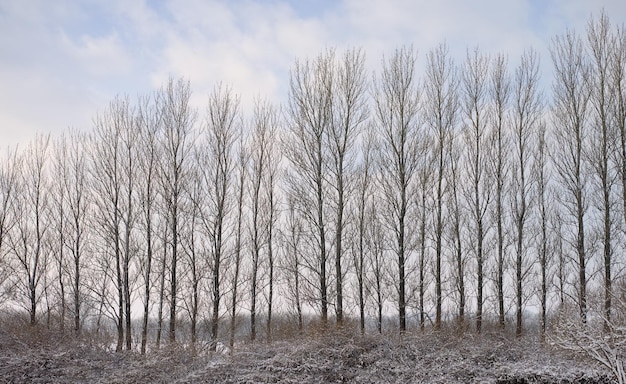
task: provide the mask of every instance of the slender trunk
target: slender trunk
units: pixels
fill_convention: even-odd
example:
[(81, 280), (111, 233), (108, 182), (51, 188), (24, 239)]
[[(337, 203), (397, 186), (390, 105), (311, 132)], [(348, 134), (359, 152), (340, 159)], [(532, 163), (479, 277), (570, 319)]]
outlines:
[(406, 204), (405, 201), (405, 189), (402, 192), (402, 206), (399, 221), (398, 250), (399, 281), (398, 283), (399, 297), (399, 327), (400, 333), (404, 333), (406, 330), (406, 301), (405, 294), (406, 290), (405, 285), (405, 208)]
[(295, 289), (295, 293), (296, 307), (298, 319), (298, 330), (301, 335), (303, 331), (303, 316), (301, 303), (300, 296), (300, 282), (299, 263), (297, 255), (298, 251), (294, 241), (294, 249), (293, 251), (296, 259), (295, 266), (294, 280)]
[(50, 330), (51, 318), (51, 311), (49, 295), (48, 290), (49, 285), (47, 279), (48, 279), (47, 275), (43, 275), (44, 281), (44, 297), (46, 304), (46, 328)]
[(582, 192), (578, 190), (577, 197), (577, 203), (578, 207), (577, 220), (578, 231), (577, 240), (577, 249), (579, 268), (579, 300), (580, 316), (583, 323), (586, 323), (587, 318), (586, 291), (586, 261), (584, 237), (584, 219), (582, 197)]
[(198, 277), (195, 263), (196, 258), (195, 253), (193, 256), (192, 275), (193, 282), (192, 287), (192, 297), (191, 320), (190, 328), (191, 338), (191, 346), (192, 354), (196, 354), (197, 332), (197, 325), (199, 293), (198, 284), (199, 286), (199, 277)]
[[(74, 262), (74, 325), (74, 331), (77, 335), (80, 331), (81, 326), (80, 309), (80, 255), (80, 237), (79, 232), (77, 229)], [(78, 223), (76, 220), (75, 224), (78, 229)], [(64, 322), (64, 315), (63, 320)]]
[(546, 219), (544, 201), (542, 202), (541, 232), (542, 230), (541, 239), (540, 259), (541, 267), (541, 341), (544, 342), (545, 338), (547, 322), (547, 291), (548, 287), (547, 274), (547, 240)]
[(377, 329), (379, 334), (382, 334), (382, 326), (383, 306), (382, 285), (381, 266), (379, 262), (380, 258), (382, 258), (382, 251), (376, 250), (377, 254), (376, 258), (376, 270), (375, 277), (376, 283), (377, 305)]
[(365, 234), (365, 194), (362, 190), (359, 209), (359, 223), (358, 264), (357, 273), (359, 309), (359, 325), (361, 334), (364, 335), (365, 331), (365, 309), (364, 286), (364, 270), (365, 250), (364, 246)]
[(465, 324), (465, 309), (466, 305), (465, 284), (465, 274), (462, 248), (460, 232), (460, 228), (458, 227), (458, 223), (456, 223), (457, 226), (456, 231), (456, 256), (457, 268), (459, 275), (458, 287), (459, 291), (459, 321), (461, 324)]
[[(343, 176), (340, 172), (337, 178), (338, 204), (337, 211), (335, 241), (336, 245), (335, 265), (336, 283), (336, 296), (337, 300), (336, 305), (336, 322), (339, 327), (343, 325), (343, 275), (341, 262), (343, 249), (342, 248), (343, 226), (344, 197), (343, 182)], [(338, 169), (343, 170), (343, 158), (340, 158)]]
[(518, 217), (517, 230), (516, 259), (516, 337), (520, 337), (522, 333), (522, 328), (523, 314), (522, 310), (523, 300), (522, 284), (523, 276), (523, 227), (524, 227), (523, 220), (523, 216)]
[(145, 284), (142, 326), (141, 341), (141, 353), (143, 356), (146, 352), (147, 341), (148, 325), (149, 313), (150, 295), (151, 285), (150, 281), (152, 258), (152, 232), (151, 213), (151, 209), (148, 207), (147, 216), (147, 223), (146, 234), (147, 246), (145, 274)]
[[(117, 280), (116, 283), (117, 287), (118, 303), (117, 324), (118, 338), (117, 340), (116, 351), (121, 351), (124, 343), (124, 328), (123, 324), (124, 314), (124, 298), (123, 291), (121, 259), (122, 255), (121, 254), (119, 234), (119, 221), (117, 217), (117, 209), (116, 209), (114, 222), (115, 221), (114, 235), (115, 247), (116, 271)], [(114, 206), (117, 207), (117, 202)]]
[(479, 334), (482, 332), (483, 301), (483, 295), (484, 277), (483, 270), (484, 266), (483, 253), (483, 229), (482, 220), (479, 220), (477, 224), (478, 224), (477, 233), (478, 238), (477, 261), (477, 283), (478, 287), (477, 298), (477, 310), (476, 327)]
[[(170, 308), (169, 331), (168, 340), (170, 344), (176, 343), (176, 316), (177, 294), (177, 273), (178, 241), (178, 196), (176, 191), (174, 194), (172, 205), (172, 225), (171, 229), (172, 233), (172, 244), (171, 273)], [(176, 189), (178, 186), (178, 181), (176, 177), (175, 184)]]
[(328, 309), (327, 288), (326, 265), (326, 243), (323, 210), (324, 212), (323, 192), (322, 179), (323, 181), (321, 149), (319, 149), (320, 155), (318, 160), (317, 169), (317, 223), (320, 239), (320, 257), (319, 261), (320, 272), (319, 276), (320, 282), (321, 316), (322, 324), (326, 326), (328, 319)]
[(163, 327), (163, 317), (165, 294), (165, 278), (167, 266), (167, 243), (166, 239), (167, 235), (167, 231), (165, 232), (163, 243), (163, 250), (161, 270), (160, 276), (159, 297), (159, 302), (157, 316), (156, 348), (159, 349), (160, 347), (161, 338)]
[[(223, 210), (224, 202), (222, 201), (220, 205), (220, 209), (218, 214), (216, 230), (216, 238), (214, 248), (215, 255), (214, 256), (213, 281), (213, 303), (211, 323), (211, 340), (210, 351), (216, 351), (219, 326), (219, 307), (221, 294), (220, 293), (220, 272), (222, 252), (223, 218)], [(223, 199), (225, 196), (223, 193)]]
[[(609, 193), (610, 193), (609, 187), (605, 185), (604, 190), (604, 261), (605, 277), (605, 301), (604, 305), (606, 326), (610, 323), (611, 319), (612, 293), (612, 275), (611, 271), (612, 261), (611, 236), (612, 229), (610, 213), (610, 206), (611, 206)], [(606, 177), (603, 183), (606, 184)]]
[(61, 333), (64, 333), (65, 326), (66, 308), (65, 289), (65, 285), (63, 277), (63, 255), (64, 257), (63, 246), (64, 248), (63, 236), (61, 235), (59, 254), (58, 267), (57, 265), (58, 271), (58, 276), (61, 299), (61, 308), (59, 324)]
[(233, 279), (233, 283), (231, 303), (231, 311), (230, 328), (229, 345), (232, 352), (234, 346), (235, 340), (236, 324), (238, 289), (238, 281), (240, 270), (241, 246), (241, 207), (239, 210), (238, 226), (236, 243), (235, 260), (235, 267)]
[(35, 326), (36, 322), (36, 308), (37, 302), (36, 291), (36, 287), (34, 283), (34, 278), (31, 277), (31, 281), (29, 284), (30, 309), (29, 314), (30, 312), (30, 324)]
[(459, 204), (459, 195), (457, 186), (458, 174), (457, 175), (458, 158), (454, 157), (451, 162), (451, 172), (452, 180), (451, 180), (453, 212), (453, 234), (455, 245), (455, 259), (457, 279), (457, 286), (459, 297), (458, 320), (464, 330), (465, 327), (465, 309), (466, 305), (465, 282), (465, 266), (463, 258), (463, 254), (461, 234), (461, 208)]
[(274, 290), (274, 255), (273, 242), (274, 220), (274, 198), (273, 189), (274, 187), (270, 181), (269, 190), (269, 211), (268, 234), (268, 256), (269, 278), (268, 307), (266, 328), (267, 342), (270, 343), (272, 339), (271, 325), (272, 319), (272, 310)]
[(131, 308), (130, 285), (129, 269), (130, 259), (130, 254), (129, 256), (130, 249), (129, 245), (130, 239), (130, 230), (127, 230), (126, 239), (126, 248), (125, 252), (123, 272), (124, 274), (123, 278), (124, 290), (125, 313), (125, 317), (126, 335), (125, 333), (126, 350), (131, 350), (132, 348), (131, 316)]
[(424, 305), (425, 289), (425, 281), (424, 283), (425, 275), (426, 239), (426, 191), (422, 189), (421, 209), (422, 209), (420, 217), (420, 246), (419, 269), (419, 316), (420, 328), (423, 332), (425, 328), (425, 309)]
[(258, 253), (258, 249), (255, 249), (253, 257), (253, 265), (251, 285), (251, 299), (250, 320), (250, 324), (251, 330), (250, 337), (251, 341), (256, 341), (256, 309), (257, 285), (258, 263), (258, 259), (259, 257)]
[(268, 256), (269, 278), (268, 307), (266, 329), (267, 338), (267, 342), (270, 343), (272, 339), (271, 325), (272, 319), (273, 289), (274, 291), (274, 259), (272, 241), (272, 226), (271, 222), (273, 219), (272, 214), (270, 214), (270, 226), (268, 236)]
[(498, 310), (498, 324), (501, 329), (505, 329), (504, 287), (504, 235), (502, 213), (502, 190), (501, 157), (499, 157), (498, 172), (498, 178), (496, 196), (496, 209), (497, 241), (497, 288)]
[[(437, 187), (437, 210), (436, 215), (435, 244), (435, 284), (436, 306), (436, 310), (435, 327), (437, 330), (441, 328), (442, 304), (442, 278), (441, 280), (442, 248), (443, 218), (442, 219), (443, 203), (443, 187), (442, 187), (444, 175), (444, 142), (445, 138), (441, 136), (439, 146), (439, 155)], [(443, 132), (442, 128), (439, 129)]]
[(244, 188), (245, 174), (245, 157), (242, 156), (241, 161), (242, 168), (241, 169), (239, 184), (237, 214), (237, 230), (236, 228), (234, 271), (231, 304), (231, 315), (230, 324), (229, 343), (231, 354), (234, 349), (236, 325), (238, 290), (238, 282), (240, 270), (241, 254), (242, 221), (243, 213)]

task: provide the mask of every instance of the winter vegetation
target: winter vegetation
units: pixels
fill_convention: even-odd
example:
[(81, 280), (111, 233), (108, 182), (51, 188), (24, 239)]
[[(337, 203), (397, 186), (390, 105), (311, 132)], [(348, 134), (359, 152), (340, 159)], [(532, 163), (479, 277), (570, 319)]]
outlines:
[[(6, 150), (0, 162), (0, 376), (11, 382), (270, 382), (482, 382), (626, 382), (626, 274), (626, 134), (626, 31), (603, 14), (590, 18), (586, 31), (567, 31), (553, 38), (548, 59), (529, 49), (510, 66), (506, 52), (493, 56), (470, 48), (463, 63), (453, 60), (445, 43), (418, 56), (417, 47), (400, 47), (381, 58), (380, 67), (369, 73), (363, 49), (326, 49), (314, 57), (296, 59), (290, 69), (288, 93), (282, 105), (258, 96), (249, 112), (242, 109), (236, 89), (217, 83), (201, 110), (191, 106), (192, 85), (183, 78), (171, 78), (156, 91), (135, 98), (119, 95), (95, 115), (90, 131), (69, 130), (59, 137), (41, 134), (28, 144)], [(552, 61), (553, 78), (541, 78), (539, 60)]]

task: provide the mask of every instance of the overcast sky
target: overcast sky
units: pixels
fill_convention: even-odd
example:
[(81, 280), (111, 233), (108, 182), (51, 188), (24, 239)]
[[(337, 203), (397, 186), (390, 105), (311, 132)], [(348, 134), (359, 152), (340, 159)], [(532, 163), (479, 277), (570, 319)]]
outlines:
[(170, 76), (183, 76), (191, 81), (195, 103), (202, 106), (210, 89), (219, 81), (227, 82), (240, 94), (245, 109), (255, 95), (265, 96), (277, 102), (285, 100), (289, 69), (295, 58), (313, 57), (325, 47), (343, 48), (357, 46), (365, 48), (369, 70), (379, 69), (382, 56), (403, 45), (411, 44), (418, 50), (418, 62), (422, 63), (426, 52), (445, 40), (458, 63), (463, 61), (467, 49), (478, 47), (485, 53), (507, 52), (512, 66), (523, 50), (532, 46), (540, 52), (544, 77), (549, 77), (551, 64), (548, 49), (552, 37), (571, 28), (582, 34), (591, 14), (598, 15), (603, 7), (614, 25), (626, 23), (626, 0), (271, 0), (261, 1), (157, 0), (0, 0), (0, 143), (3, 147), (28, 141), (37, 132), (59, 133), (70, 127), (90, 131), (93, 116), (117, 94), (127, 94), (133, 97), (159, 87)]

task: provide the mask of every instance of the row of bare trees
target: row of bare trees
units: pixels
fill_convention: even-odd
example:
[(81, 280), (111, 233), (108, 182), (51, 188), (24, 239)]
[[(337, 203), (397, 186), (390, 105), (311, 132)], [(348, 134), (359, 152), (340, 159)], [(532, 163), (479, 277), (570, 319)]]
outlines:
[[(250, 114), (245, 116), (236, 93), (227, 86), (216, 85), (203, 109), (192, 107), (190, 82), (170, 79), (161, 89), (133, 100), (119, 96), (95, 117), (91, 132), (70, 131), (59, 137), (37, 136), (28, 146), (7, 151), (0, 165), (0, 298), (5, 309), (22, 305), (33, 323), (44, 320), (64, 328), (71, 317), (75, 333), (87, 326), (99, 332), (114, 326), (118, 350), (133, 348), (134, 341), (145, 354), (151, 338), (158, 349), (167, 325), (167, 341), (174, 344), (184, 328), (193, 349), (206, 333), (212, 350), (226, 333), (232, 346), (241, 327), (237, 319), (245, 315), (250, 340), (258, 339), (259, 321), (265, 319), (265, 339), (271, 340), (274, 311), (295, 318), (301, 331), (307, 314), (317, 313), (325, 325), (332, 310), (340, 327), (347, 316), (358, 316), (361, 333), (371, 318), (381, 332), (385, 315), (397, 314), (399, 331), (406, 332), (410, 318), (422, 329), (430, 324), (439, 329), (448, 318), (466, 326), (470, 315), (478, 333), (489, 315), (503, 329), (511, 315), (518, 335), (523, 334), (525, 313), (539, 313), (543, 335), (551, 311), (573, 304), (585, 322), (592, 292), (602, 292), (602, 313), (610, 320), (615, 279), (621, 278), (623, 242), (626, 223), (626, 32), (603, 15), (590, 21), (584, 38), (571, 30), (553, 40), (550, 51), (554, 70), (551, 93), (545, 91), (540, 75), (540, 57), (529, 48), (511, 70), (504, 54), (489, 56), (476, 49), (457, 65), (444, 43), (426, 53), (423, 77), (416, 72), (417, 52), (406, 46), (383, 58), (380, 70), (368, 74), (362, 49), (326, 50), (315, 57), (296, 61), (290, 73), (288, 100), (282, 108), (258, 97)], [(222, 319), (230, 319), (230, 328), (219, 330)]]

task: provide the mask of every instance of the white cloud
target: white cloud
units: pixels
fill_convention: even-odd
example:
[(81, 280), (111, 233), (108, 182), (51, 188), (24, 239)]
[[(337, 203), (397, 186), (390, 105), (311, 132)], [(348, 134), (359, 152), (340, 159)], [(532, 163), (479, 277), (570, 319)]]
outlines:
[(89, 74), (96, 76), (101, 76), (127, 74), (132, 68), (132, 62), (126, 50), (126, 48), (120, 40), (118, 34), (115, 32), (106, 36), (99, 36), (81, 35), (76, 42), (64, 33), (62, 36), (62, 41), (67, 51), (70, 60), (75, 60), (77, 65)]
[(426, 52), (445, 40), (458, 63), (464, 60), (466, 49), (478, 46), (486, 53), (506, 52), (513, 66), (525, 47), (534, 46), (542, 56), (542, 69), (548, 79), (551, 65), (548, 48), (551, 37), (568, 27), (583, 32), (591, 11), (597, 14), (603, 6), (614, 23), (624, 23), (626, 19), (626, 3), (622, 0), (483, 0), (477, 1), (455, 0), (428, 1), (422, 0), (356, 0), (303, 2), (292, 0), (253, 1), (249, 0), (164, 0), (160, 2), (145, 0), (88, 1), (0, 0), (0, 136), (3, 144), (26, 140), (35, 131), (60, 130), (69, 125), (88, 127), (97, 109), (102, 109), (116, 93), (141, 94), (159, 86), (171, 75), (191, 79), (197, 105), (203, 107), (210, 89), (220, 81), (230, 84), (241, 95), (244, 109), (251, 104), (253, 97), (260, 94), (274, 101), (284, 101), (288, 86), (288, 72), (295, 58), (313, 57), (326, 47), (364, 47), (370, 70), (379, 68), (382, 55), (402, 45), (413, 44), (419, 52), (418, 65), (422, 66)]

